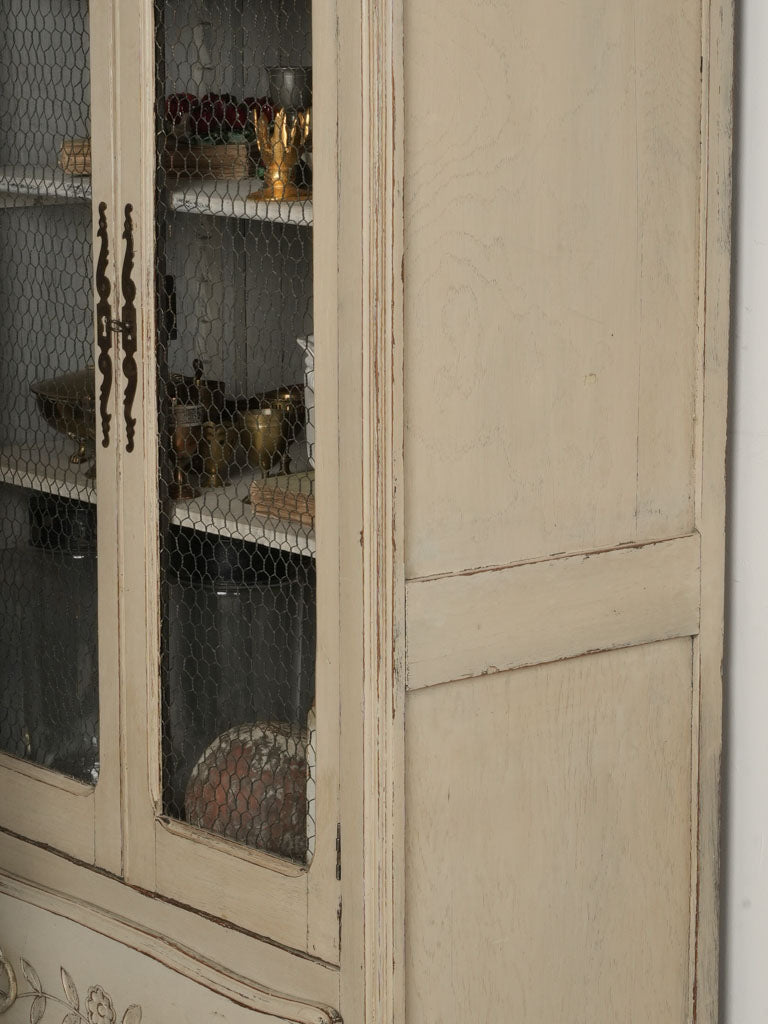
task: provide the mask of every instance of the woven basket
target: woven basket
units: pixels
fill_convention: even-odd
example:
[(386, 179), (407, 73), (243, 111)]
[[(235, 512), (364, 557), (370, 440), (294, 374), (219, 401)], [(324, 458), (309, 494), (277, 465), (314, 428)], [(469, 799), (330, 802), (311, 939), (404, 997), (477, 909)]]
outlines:
[[(245, 143), (221, 144), (193, 144), (171, 137), (168, 141), (163, 163), (166, 171), (171, 176), (199, 179), (203, 178), (221, 180), (241, 180), (251, 177), (250, 146)], [(66, 174), (86, 176), (91, 174), (91, 143), (89, 139), (64, 139), (59, 157), (59, 166)]]
[(165, 168), (169, 175), (175, 175), (181, 177), (229, 180), (242, 180), (251, 176), (250, 146), (246, 143), (216, 144), (190, 144), (184, 141), (171, 138), (168, 142), (164, 163)]
[(91, 139), (73, 138), (71, 139), (64, 139), (59, 156), (59, 167), (66, 173), (74, 175), (91, 175)]

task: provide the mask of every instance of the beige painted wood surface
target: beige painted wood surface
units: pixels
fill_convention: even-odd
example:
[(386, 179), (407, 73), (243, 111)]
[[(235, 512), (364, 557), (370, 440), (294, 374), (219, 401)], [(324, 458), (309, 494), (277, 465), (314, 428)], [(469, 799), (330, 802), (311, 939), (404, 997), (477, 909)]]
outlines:
[(618, 1020), (684, 1024), (689, 1018), (691, 987), (688, 958), (690, 948), (692, 653), (691, 640), (679, 639), (420, 691), (407, 697), (407, 1019), (410, 1024), (459, 1024), (466, 1021), (513, 1021), (517, 1024), (615, 1024)]
[(699, 698), (696, 790), (699, 810), (699, 834), (697, 846), (697, 870), (696, 1013), (699, 1021), (717, 1021), (719, 1012), (719, 933), (721, 808), (720, 799), (723, 717), (723, 632), (726, 490), (725, 474), (728, 377), (728, 337), (730, 328), (731, 232), (733, 110), (734, 0), (712, 0), (704, 5), (704, 80), (708, 83), (707, 98), (702, 111), (703, 166), (702, 253), (700, 294), (704, 327), (700, 341), (700, 364), (703, 368), (699, 399), (699, 437), (696, 444), (697, 520), (702, 536), (702, 585), (701, 632), (696, 647), (699, 669)]
[[(246, 980), (220, 970), (216, 976), (177, 950), (173, 971), (158, 961), (157, 954), (163, 955), (162, 941), (140, 952), (131, 946), (133, 937), (116, 921), (113, 938), (81, 926), (63, 917), (11, 896), (0, 893), (0, 955), (13, 971), (18, 987), (17, 999), (4, 1016), (8, 1024), (24, 1024), (31, 1019), (60, 1020), (75, 1005), (91, 1020), (115, 1021), (136, 1024), (140, 1021), (185, 1024), (226, 1021), (230, 1024), (333, 1024), (341, 1019), (334, 1009), (268, 990), (251, 987)], [(30, 1017), (35, 994), (35, 981), (46, 999), (45, 1013)], [(7, 992), (8, 982), (4, 966), (0, 972), (0, 984)], [(22, 958), (34, 969), (34, 977), (22, 964)], [(133, 1017), (124, 1017), (131, 1005), (135, 1008)]]
[(408, 689), (415, 689), (443, 682), (487, 674), (531, 664), (540, 664), (585, 653), (678, 636), (690, 636), (698, 633), (700, 596), (700, 537), (696, 534), (671, 541), (524, 564), (518, 566), (411, 581), (407, 584)]
[(699, 277), (701, 56), (701, 0), (586, 0), (572, 5), (553, 0), (490, 1), (474, 5), (413, 0), (405, 5), (406, 170), (405, 249), (406, 575), (411, 578), (689, 533), (693, 525), (693, 426)]
[(213, 919), (136, 890), (103, 873), (95, 873), (38, 846), (32, 846), (0, 832), (0, 858), (3, 868), (0, 878), (0, 891), (102, 934), (121, 941), (172, 969), (190, 970), (193, 963), (196, 979), (207, 978), (211, 985), (222, 987), (224, 975), (250, 979), (251, 985), (289, 994), (300, 1000), (339, 1006), (339, 970), (314, 958), (301, 957), (245, 931), (222, 926)]

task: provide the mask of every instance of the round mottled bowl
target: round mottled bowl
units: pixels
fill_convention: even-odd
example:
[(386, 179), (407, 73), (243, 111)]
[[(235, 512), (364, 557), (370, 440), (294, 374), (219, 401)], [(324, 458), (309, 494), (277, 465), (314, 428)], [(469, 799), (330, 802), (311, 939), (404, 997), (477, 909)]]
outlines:
[(207, 748), (192, 771), (185, 795), (185, 810), (188, 823), (245, 845), (303, 862), (307, 853), (307, 755), (308, 733), (300, 727), (279, 722), (258, 722), (233, 728), (222, 734)]

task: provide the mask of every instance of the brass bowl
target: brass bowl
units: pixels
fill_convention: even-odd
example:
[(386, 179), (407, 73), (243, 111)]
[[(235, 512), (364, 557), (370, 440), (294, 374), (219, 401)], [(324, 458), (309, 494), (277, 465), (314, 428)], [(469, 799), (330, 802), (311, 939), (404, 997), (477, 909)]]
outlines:
[(247, 399), (238, 399), (228, 406), (229, 415), (236, 419), (248, 411), (270, 408), (276, 409), (283, 413), (285, 420), (285, 428), (288, 434), (289, 444), (296, 440), (300, 432), (304, 428), (306, 416), (304, 396), (304, 386), (299, 384), (281, 386), (271, 390), (259, 393)]
[[(92, 366), (79, 371), (69, 373), (31, 385), (31, 391), (36, 397), (39, 410), (48, 424), (77, 443), (78, 449), (69, 459), (73, 465), (95, 460), (96, 415), (95, 410), (95, 387), (94, 370)], [(96, 472), (93, 466), (88, 474)]]
[(284, 415), (289, 444), (296, 440), (297, 435), (304, 426), (305, 418), (304, 391), (303, 385), (292, 385), (280, 387), (257, 396), (254, 401), (261, 407), (275, 408), (281, 411)]
[(260, 469), (264, 478), (279, 461), (282, 465), (282, 471), (287, 474), (289, 465), (288, 446), (291, 433), (288, 419), (284, 411), (276, 407), (263, 407), (243, 411), (237, 416), (243, 446), (246, 451), (249, 464), (255, 469)]

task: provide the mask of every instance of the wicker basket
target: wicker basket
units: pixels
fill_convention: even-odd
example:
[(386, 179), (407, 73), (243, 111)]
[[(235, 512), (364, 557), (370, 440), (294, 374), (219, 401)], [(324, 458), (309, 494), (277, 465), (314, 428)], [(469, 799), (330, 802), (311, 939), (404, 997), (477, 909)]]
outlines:
[[(192, 144), (172, 137), (168, 139), (164, 162), (164, 167), (169, 176), (199, 179), (243, 180), (250, 177), (252, 170), (250, 155), (250, 147), (247, 143), (217, 144)], [(59, 166), (66, 174), (86, 176), (91, 174), (91, 143), (89, 139), (64, 139), (59, 157)]]
[(171, 138), (166, 151), (164, 165), (168, 174), (181, 177), (229, 180), (241, 180), (251, 177), (250, 145), (243, 143), (217, 144), (190, 144), (184, 141)]
[(91, 139), (75, 138), (64, 139), (59, 156), (59, 166), (66, 174), (86, 176), (91, 174)]

